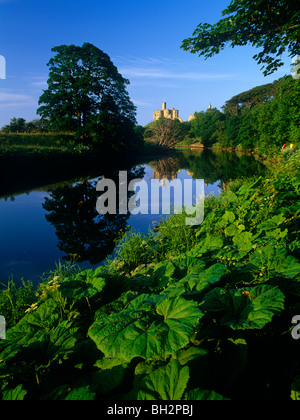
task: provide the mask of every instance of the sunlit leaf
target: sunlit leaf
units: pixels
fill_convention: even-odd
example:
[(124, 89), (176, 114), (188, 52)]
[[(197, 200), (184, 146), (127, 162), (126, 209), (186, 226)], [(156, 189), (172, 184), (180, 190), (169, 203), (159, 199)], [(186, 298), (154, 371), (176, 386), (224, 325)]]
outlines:
[(143, 295), (131, 302), (128, 308), (119, 313), (102, 318), (93, 324), (89, 331), (89, 335), (106, 357), (120, 357), (121, 354), (125, 361), (129, 361), (136, 357), (141, 357), (145, 359), (163, 354), (172, 354), (189, 343), (191, 338), (194, 333), (199, 320), (203, 315), (196, 302), (186, 300), (180, 297), (174, 298), (169, 298), (162, 296), (155, 295), (150, 297), (147, 295)]
[(282, 292), (276, 287), (263, 285), (252, 288), (248, 288), (235, 290), (228, 290), (217, 288), (206, 295), (205, 299), (204, 308), (209, 312), (216, 313), (220, 313), (220, 324), (235, 329), (261, 329), (267, 324), (272, 321), (273, 316), (279, 315), (284, 308), (284, 304), (285, 298)]
[(163, 400), (168, 401), (181, 400), (183, 394), (187, 386), (189, 379), (189, 368), (180, 366), (177, 360), (172, 359), (167, 365), (159, 368), (144, 378), (143, 379), (140, 385), (140, 390), (138, 394), (138, 400)]

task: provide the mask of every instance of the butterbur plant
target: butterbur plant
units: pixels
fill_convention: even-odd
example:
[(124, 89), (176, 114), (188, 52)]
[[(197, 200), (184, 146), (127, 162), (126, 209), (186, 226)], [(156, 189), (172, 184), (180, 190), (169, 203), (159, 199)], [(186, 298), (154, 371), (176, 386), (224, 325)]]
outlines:
[[(182, 226), (179, 215), (160, 225), (157, 233), (145, 236), (128, 233), (123, 239), (113, 260), (95, 269), (86, 270), (62, 267), (51, 273), (36, 295), (22, 303), (22, 315), (7, 327), (6, 338), (0, 342), (0, 396), (2, 400), (33, 399), (54, 400), (170, 400), (286, 400), (299, 398), (299, 372), (298, 354), (292, 334), (291, 320), (298, 313), (300, 265), (296, 252), (292, 251), (299, 225), (296, 215), (294, 200), (299, 198), (296, 179), (298, 163), (292, 156), (275, 169), (272, 177), (250, 180), (224, 192), (220, 197), (208, 200), (206, 207), (206, 218), (200, 227)], [(5, 291), (1, 295), (0, 303), (7, 313), (10, 301)], [(263, 202), (268, 203), (268, 211), (257, 211)], [(284, 168), (288, 168), (292, 181), (286, 189), (288, 178)], [(269, 193), (273, 196), (271, 200), (264, 200)], [(171, 233), (180, 230), (173, 239)]]

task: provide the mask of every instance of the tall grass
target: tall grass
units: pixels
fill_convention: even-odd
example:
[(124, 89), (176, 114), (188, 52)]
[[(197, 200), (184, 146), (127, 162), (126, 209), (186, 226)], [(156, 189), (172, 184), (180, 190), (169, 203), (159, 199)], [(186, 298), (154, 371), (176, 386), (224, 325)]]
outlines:
[(23, 146), (46, 147), (59, 147), (62, 145), (67, 145), (70, 141), (74, 141), (74, 137), (72, 134), (64, 133), (22, 133), (18, 134), (16, 133), (0, 133), (0, 148), (7, 147)]
[(72, 275), (77, 274), (83, 270), (78, 265), (67, 262), (63, 264), (59, 260), (54, 269), (44, 274), (41, 279), (41, 283), (37, 287), (30, 281), (21, 280), (21, 284), (17, 286), (16, 282), (12, 278), (8, 280), (7, 284), (0, 283), (0, 315), (4, 317), (8, 328), (9, 328), (17, 324), (24, 316), (26, 311), (41, 298), (48, 297), (51, 293), (56, 294), (57, 291), (54, 287), (50, 286), (54, 279), (58, 279), (63, 280)]
[(116, 266), (118, 270), (128, 273), (140, 266), (160, 262), (167, 258), (177, 256), (191, 249), (195, 246), (196, 242), (195, 230), (186, 224), (186, 220), (187, 214), (171, 214), (167, 219), (163, 219), (159, 225), (157, 233), (151, 232), (144, 236), (139, 232), (132, 230), (126, 232), (122, 239), (118, 241), (116, 251)]
[(14, 326), (20, 319), (22, 319), (27, 308), (34, 303), (37, 299), (36, 290), (32, 282), (21, 280), (21, 286), (17, 286), (13, 279), (9, 279), (7, 284), (0, 284), (3, 288), (0, 292), (0, 314), (5, 318), (7, 326), (8, 327)]

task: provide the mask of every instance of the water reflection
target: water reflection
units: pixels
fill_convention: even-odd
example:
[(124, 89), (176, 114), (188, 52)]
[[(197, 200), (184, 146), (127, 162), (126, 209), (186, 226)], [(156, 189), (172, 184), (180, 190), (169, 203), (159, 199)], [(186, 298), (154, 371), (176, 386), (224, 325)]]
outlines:
[[(99, 215), (96, 209), (96, 203), (99, 193), (95, 190), (98, 180), (86, 181), (57, 188), (52, 191), (49, 198), (46, 197), (43, 207), (48, 213), (45, 217), (48, 222), (54, 226), (58, 242), (58, 246), (61, 251), (67, 255), (62, 258), (79, 262), (89, 261), (92, 264), (98, 264), (113, 251), (115, 244), (115, 240), (121, 231), (126, 229), (126, 224), (130, 214), (128, 213), (124, 215), (120, 214), (112, 215), (108, 214), (104, 215)], [(144, 168), (136, 168), (138, 169), (128, 171), (128, 181), (138, 178), (144, 177)], [(105, 177), (114, 180), (117, 186), (119, 181), (119, 172), (105, 173)], [(128, 194), (128, 201), (132, 195), (133, 192)], [(119, 203), (119, 195), (117, 195), (117, 203)]]
[(164, 159), (159, 159), (147, 164), (153, 168), (153, 178), (162, 179), (176, 179), (183, 169), (187, 169), (187, 175), (193, 177), (193, 179), (204, 179), (207, 185), (216, 183), (217, 181), (221, 181), (223, 186), (232, 180), (243, 177), (250, 177), (256, 175), (263, 175), (267, 168), (260, 162), (254, 159), (251, 155), (240, 153), (230, 153), (222, 151), (212, 150), (186, 150), (179, 153), (175, 157), (171, 157)]
[[(64, 260), (88, 261), (92, 264), (98, 264), (114, 251), (115, 241), (121, 231), (125, 230), (130, 216), (130, 224), (135, 217), (133, 224), (137, 228), (141, 227), (145, 232), (157, 218), (145, 213), (142, 208), (137, 216), (131, 216), (128, 211), (124, 216), (117, 211), (117, 215), (98, 215), (95, 204), (99, 195), (95, 188), (100, 178), (89, 181), (66, 185), (54, 189), (50, 194), (50, 198), (46, 198), (43, 207), (47, 212), (46, 219), (55, 229), (58, 240), (58, 247), (64, 254)], [(265, 167), (251, 156), (227, 153), (220, 151), (200, 150), (202, 151), (185, 151), (174, 156), (155, 160), (146, 165), (153, 170), (147, 182), (149, 183), (151, 179), (170, 180), (182, 178), (204, 179), (206, 186), (213, 186), (215, 195), (220, 192), (220, 181), (223, 187), (231, 180), (245, 176), (251, 176), (265, 171)], [(128, 171), (128, 185), (132, 179), (145, 178), (145, 167), (141, 166)], [(115, 171), (105, 174), (105, 178), (112, 179), (118, 187), (119, 183), (119, 172)], [(143, 201), (148, 204), (147, 209), (151, 208), (148, 197)], [(127, 197), (128, 202), (135, 192), (130, 192)], [(117, 203), (119, 203), (119, 192), (117, 187)], [(164, 187), (164, 180), (161, 185)]]
[[(8, 278), (13, 276), (17, 281), (21, 278), (38, 282), (42, 274), (54, 268), (58, 259), (77, 260), (87, 266), (97, 264), (111, 254), (120, 231), (128, 225), (145, 234), (162, 220), (159, 215), (139, 214), (135, 216), (129, 214), (100, 216), (97, 211), (96, 204), (99, 194), (95, 189), (102, 173), (93, 171), (87, 181), (67, 181), (62, 184), (56, 184), (41, 188), (37, 179), (39, 190), (16, 194), (17, 188), (13, 189), (14, 183), (7, 178), (7, 191), (15, 191), (15, 197), (12, 193), (6, 194), (6, 199), (0, 199), (0, 282), (6, 283)], [(200, 151), (185, 150), (167, 158), (157, 159), (128, 171), (128, 183), (134, 179), (142, 178), (149, 184), (153, 178), (160, 179), (204, 179), (206, 184), (205, 194), (219, 194), (222, 187), (231, 180), (242, 177), (263, 174), (267, 169), (251, 156), (210, 150)], [(105, 177), (115, 180), (118, 186), (119, 169), (128, 169), (126, 162), (121, 163), (113, 162), (111, 170), (103, 170)], [(127, 201), (131, 198), (132, 193), (128, 193)], [(46, 181), (53, 184), (55, 179)], [(158, 205), (163, 206), (161, 199)]]

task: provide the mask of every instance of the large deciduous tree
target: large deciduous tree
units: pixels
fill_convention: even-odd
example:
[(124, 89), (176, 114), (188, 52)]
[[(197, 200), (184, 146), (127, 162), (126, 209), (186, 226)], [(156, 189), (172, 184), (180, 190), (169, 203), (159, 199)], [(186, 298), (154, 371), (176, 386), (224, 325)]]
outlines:
[(99, 132), (100, 136), (109, 135), (109, 129), (114, 125), (113, 135), (117, 126), (134, 126), (136, 109), (129, 97), (126, 87), (129, 83), (120, 73), (107, 54), (91, 44), (85, 43), (82, 47), (71, 45), (64, 45), (55, 47), (51, 50), (57, 54), (47, 63), (50, 68), (49, 72), (48, 87), (40, 97), (38, 113), (44, 119), (48, 120), (51, 128), (55, 130), (68, 130), (76, 133), (83, 138)]
[(192, 53), (197, 53), (207, 59), (221, 52), (228, 44), (232, 47), (250, 44), (255, 47), (262, 50), (252, 57), (260, 64), (264, 64), (262, 68), (264, 75), (269, 75), (275, 71), (284, 64), (281, 57), (286, 50), (291, 58), (299, 54), (300, 48), (300, 19), (299, 0), (232, 0), (229, 6), (222, 12), (223, 18), (215, 24), (201, 23), (193, 33), (193, 37), (184, 40), (182, 46), (183, 49)]

